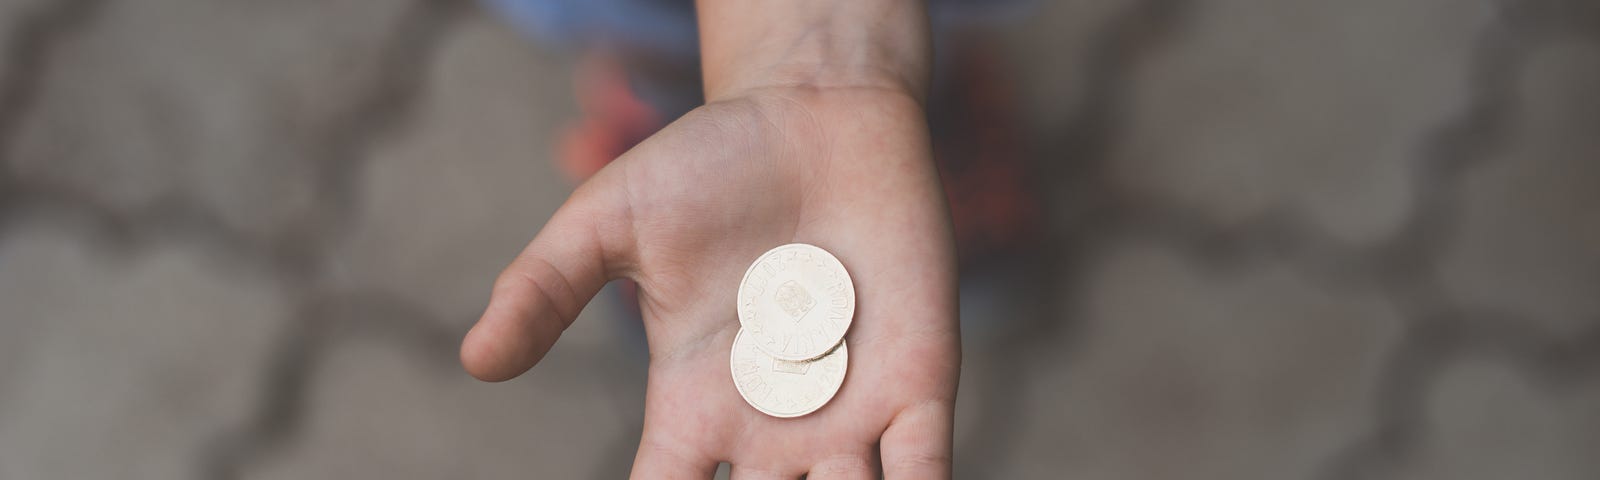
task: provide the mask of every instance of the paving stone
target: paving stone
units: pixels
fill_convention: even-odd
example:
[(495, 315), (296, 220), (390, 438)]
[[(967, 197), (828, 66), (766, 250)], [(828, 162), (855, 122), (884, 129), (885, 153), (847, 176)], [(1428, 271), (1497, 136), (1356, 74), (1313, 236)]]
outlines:
[(642, 408), (642, 398), (616, 396), (610, 389), (617, 380), (643, 380), (610, 378), (594, 369), (594, 360), (557, 349), (540, 367), (519, 380), (498, 384), (479, 383), (461, 372), (452, 355), (424, 352), (402, 345), (379, 343), (367, 337), (339, 345), (318, 367), (312, 381), (303, 426), (284, 450), (244, 475), (249, 479), (356, 478), (432, 479), (443, 478), (588, 478), (595, 469), (631, 461), (632, 447), (623, 452), (613, 448), (619, 441), (635, 442), (636, 435), (623, 412)]
[[(483, 17), (471, 17), (441, 46), (429, 75), (415, 121), (375, 149), (360, 186), (359, 213), (349, 236), (338, 246), (339, 281), (362, 285), (373, 285), (404, 294), (463, 327), (481, 312), (495, 277), (532, 237), (572, 190), (552, 162), (553, 138), (563, 120), (576, 116), (570, 81), (571, 66), (528, 44), (507, 27)], [(597, 306), (609, 301), (602, 296)]]
[(1225, 227), (1274, 214), (1288, 214), (1346, 244), (1364, 244), (1386, 238), (1405, 222), (1412, 208), (1412, 166), (1432, 131), (1464, 107), (1469, 59), (1476, 35), (1489, 17), (1484, 3), (1458, 0), (1322, 2), (1311, 0), (1266, 3), (1249, 0), (1214, 0), (1193, 4), (1182, 31), (1142, 65), (1132, 84), (1135, 95), (1113, 158), (1116, 183), (1133, 193), (1173, 205)]
[(1394, 478), (1409, 479), (1483, 480), (1516, 478), (1561, 479), (1591, 479), (1600, 477), (1600, 460), (1594, 456), (1594, 446), (1600, 443), (1600, 383), (1556, 386), (1529, 380), (1529, 376), (1502, 363), (1480, 360), (1468, 360), (1456, 365), (1433, 382), (1420, 423), (1423, 435), (1420, 448)]
[(1100, 259), (1089, 277), (1087, 303), (1071, 315), (1083, 317), (1074, 352), (1036, 360), (1025, 381), (1033, 393), (1019, 415), (1025, 416), (1014, 455), (996, 478), (1068, 478), (1091, 479), (1142, 478), (1234, 479), (1310, 478), (1328, 456), (1370, 427), (1371, 399), (1381, 360), (1396, 341), (1401, 319), (1389, 304), (1370, 294), (1328, 292), (1281, 266), (1269, 265), (1242, 271), (1210, 271), (1160, 248), (1127, 245)]
[(136, 210), (173, 197), (196, 202), (231, 227), (253, 234), (279, 233), (323, 208), (338, 207), (318, 204), (317, 162), (326, 160), (320, 148), (331, 131), (380, 80), (379, 53), (408, 3), (377, 0), (342, 0), (327, 2), (219, 2), (200, 0), (155, 0), (139, 2), (108, 2), (82, 31), (64, 39), (40, 82), (33, 109), (20, 126), (7, 163), (22, 180), (53, 187), (115, 209)]
[(243, 420), (259, 396), (257, 375), (287, 318), (283, 297), (271, 282), (216, 266), (216, 257), (182, 246), (159, 247), (122, 256), (108, 255), (72, 233), (50, 228), (14, 227), (0, 241), (0, 351), (0, 478), (190, 478), (204, 443), (223, 425)]
[(1536, 51), (1527, 63), (1518, 88), (1517, 104), (1508, 121), (1511, 129), (1504, 145), (1478, 165), (1460, 182), (1459, 223), (1445, 251), (1439, 273), (1441, 282), (1457, 304), (1514, 314), (1554, 333), (1570, 333), (1600, 322), (1600, 236), (1600, 160), (1600, 139), (1594, 135), (1594, 126), (1600, 123), (1600, 95), (1593, 87), (1600, 83), (1600, 42), (1560, 39)]

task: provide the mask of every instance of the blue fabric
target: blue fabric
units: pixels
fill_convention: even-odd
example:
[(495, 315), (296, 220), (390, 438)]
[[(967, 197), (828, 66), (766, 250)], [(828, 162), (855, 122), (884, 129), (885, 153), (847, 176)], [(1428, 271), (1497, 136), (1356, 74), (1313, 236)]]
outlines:
[[(635, 52), (650, 53), (665, 61), (693, 68), (698, 60), (698, 40), (693, 0), (482, 0), (489, 8), (537, 43), (557, 49), (577, 49), (597, 45), (607, 45)], [(942, 53), (948, 31), (966, 26), (1003, 22), (1021, 15), (1035, 0), (928, 0), (934, 40), (936, 83), (949, 63)], [(633, 76), (628, 79), (636, 95), (662, 113), (673, 117), (701, 103), (698, 89), (686, 89), (679, 85), (657, 85), (652, 78)]]
[(695, 58), (698, 50), (696, 23), (692, 0), (484, 0), (485, 4), (505, 18), (525, 34), (539, 41), (565, 48), (610, 43), (677, 57)]

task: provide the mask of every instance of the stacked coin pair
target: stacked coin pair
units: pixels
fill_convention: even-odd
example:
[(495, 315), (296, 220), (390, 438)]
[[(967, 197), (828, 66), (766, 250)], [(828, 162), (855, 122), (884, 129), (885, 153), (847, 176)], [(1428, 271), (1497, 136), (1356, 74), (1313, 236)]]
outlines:
[(735, 386), (743, 398), (757, 410), (775, 417), (798, 417), (815, 411), (830, 401), (843, 383), (848, 364), (848, 350), (843, 338), (852, 322), (855, 306), (855, 293), (852, 280), (840, 261), (827, 251), (812, 245), (798, 243), (779, 246), (759, 256), (744, 274), (737, 294), (737, 312), (741, 327), (732, 346), (730, 365)]

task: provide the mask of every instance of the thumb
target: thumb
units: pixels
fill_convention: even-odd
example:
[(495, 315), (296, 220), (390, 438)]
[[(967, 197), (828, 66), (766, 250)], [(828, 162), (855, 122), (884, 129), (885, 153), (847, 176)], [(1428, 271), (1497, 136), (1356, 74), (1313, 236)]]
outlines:
[(496, 279), (486, 311), (464, 338), (460, 354), (462, 364), (471, 375), (485, 381), (503, 381), (521, 374), (537, 363), (605, 283), (615, 277), (614, 266), (622, 264), (631, 234), (625, 223), (627, 204), (620, 188), (610, 188), (599, 175), (578, 189), (552, 217), (535, 238)]

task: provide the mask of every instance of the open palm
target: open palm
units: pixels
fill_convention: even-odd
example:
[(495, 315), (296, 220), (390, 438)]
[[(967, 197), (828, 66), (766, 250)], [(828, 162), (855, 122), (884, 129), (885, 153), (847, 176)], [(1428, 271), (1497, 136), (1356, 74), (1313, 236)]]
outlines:
[[(955, 299), (955, 267), (946, 211), (932, 162), (921, 108), (911, 97), (867, 88), (771, 88), (719, 101), (695, 110), (647, 140), (584, 183), (500, 277), (486, 313), (465, 339), (461, 360), (472, 374), (487, 381), (511, 378), (533, 366), (607, 280), (625, 277), (637, 281), (650, 351), (645, 426), (633, 470), (635, 478), (708, 478), (719, 462), (731, 462), (735, 478), (877, 478), (880, 471), (892, 478), (948, 477), (952, 415), (960, 358)], [(830, 404), (805, 417), (786, 419), (770, 417), (745, 404), (734, 387), (727, 360), (738, 327), (735, 294), (744, 269), (763, 251), (791, 242), (812, 243), (833, 252), (851, 272), (859, 302), (849, 334), (849, 369), (843, 386)]]

